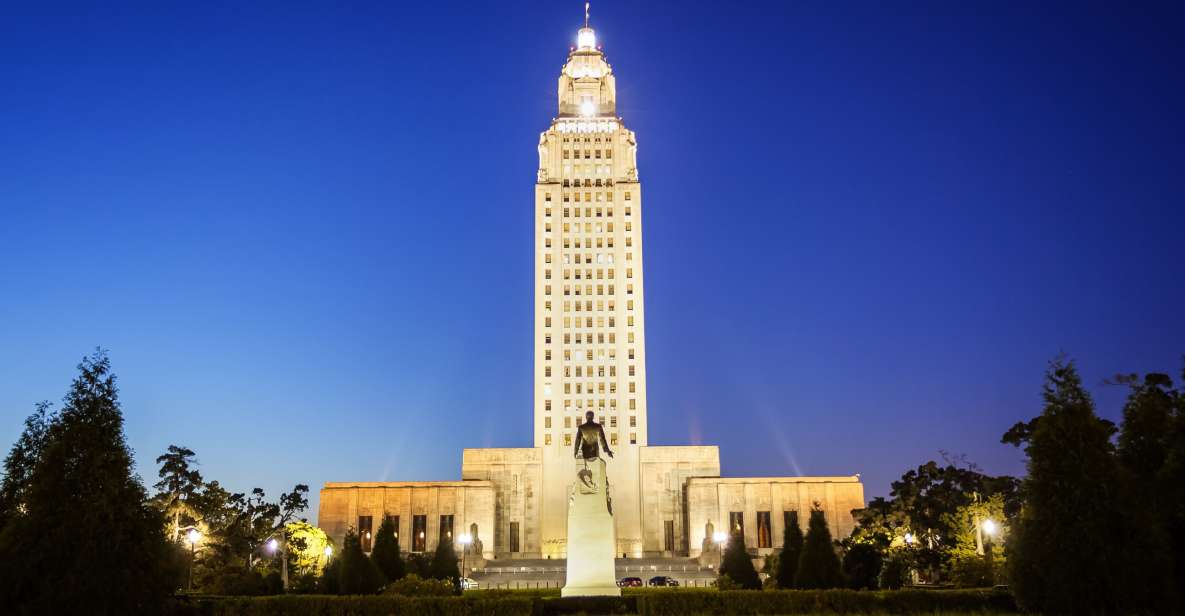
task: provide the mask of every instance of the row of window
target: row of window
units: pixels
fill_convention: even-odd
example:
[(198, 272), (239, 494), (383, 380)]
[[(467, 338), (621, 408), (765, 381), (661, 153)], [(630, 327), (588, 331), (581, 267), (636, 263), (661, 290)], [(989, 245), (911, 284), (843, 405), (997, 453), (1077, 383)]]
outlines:
[[(426, 552), (426, 515), (412, 515), (412, 541), (409, 547), (412, 552)], [(372, 551), (374, 537), (373, 516), (358, 516), (358, 523), (357, 527), (363, 552)], [(453, 540), (454, 518), (452, 514), (439, 515), (438, 542), (449, 542)], [(400, 536), (400, 515), (388, 515), (384, 517), (393, 524), (396, 541)]]
[[(582, 201), (581, 196), (583, 193), (583, 202), (593, 202), (595, 197), (595, 202), (614, 202), (614, 192), (594, 192), (566, 191), (562, 193), (562, 199), (565, 204), (571, 201), (578, 202)], [(544, 197), (545, 205), (550, 206), (553, 200), (551, 192), (545, 192)], [(624, 191), (623, 196), (624, 201), (632, 201), (632, 191)], [(586, 186), (592, 186), (591, 180), (584, 180)], [(601, 179), (595, 181), (595, 186), (601, 186)], [(570, 187), (567, 183), (566, 179), (564, 187)], [(576, 186), (580, 186), (579, 181), (576, 181)]]
[[(613, 206), (597, 208), (587, 207), (583, 208), (583, 216), (600, 218), (605, 217), (613, 218)], [(564, 207), (562, 210), (562, 217), (581, 218), (582, 208), (578, 207)], [(632, 216), (632, 209), (629, 205), (624, 208), (624, 216), (628, 217)], [(549, 204), (545, 209), (544, 213), (545, 217), (552, 217), (552, 209)]]
[[(565, 188), (578, 187), (584, 187), (588, 188), (595, 187), (614, 187), (614, 180), (611, 178), (600, 178), (592, 179), (586, 178), (584, 179), (562, 179), (562, 186)], [(564, 171), (564, 175), (572, 173), (569, 167), (565, 166)], [(604, 166), (604, 174), (610, 173), (609, 166)], [(591, 175), (592, 170), (588, 171)], [(613, 201), (610, 197), (609, 201)]]
[[(605, 285), (595, 285), (596, 292), (594, 295), (594, 285), (585, 285), (583, 294), (589, 296), (601, 296), (605, 295)], [(573, 295), (580, 296), (582, 289), (581, 285), (569, 286), (571, 285), (564, 285), (563, 290), (563, 295), (568, 296)], [(552, 295), (552, 285), (544, 285), (544, 295)], [(607, 284), (608, 295), (615, 295), (615, 285)], [(626, 295), (633, 295), (633, 284), (626, 284)]]
[(613, 150), (611, 149), (582, 149), (563, 149), (562, 159), (601, 159), (603, 151), (605, 159), (612, 159)]
[[(564, 428), (570, 428), (581, 425), (584, 421), (584, 417), (579, 415), (574, 418), (571, 416), (564, 416)], [(614, 415), (609, 417), (609, 427), (616, 428), (618, 424), (618, 417)], [(544, 428), (548, 429), (552, 428), (552, 416), (544, 416)], [(628, 423), (629, 427), (637, 427), (636, 416), (630, 415)], [(599, 417), (599, 423), (604, 425), (607, 418), (603, 415)]]
[[(612, 446), (618, 444), (618, 432), (613, 432), (608, 434), (609, 440), (609, 444)], [(563, 438), (563, 446), (572, 446), (573, 442), (573, 438), (571, 434), (565, 434)], [(552, 434), (548, 433), (544, 433), (544, 445), (551, 445), (553, 442)], [(629, 435), (629, 444), (633, 445), (637, 443), (637, 436), (635, 432), (631, 432)]]
[[(572, 333), (565, 333), (563, 336), (563, 343), (566, 345), (572, 344)], [(592, 333), (586, 333), (583, 338), (585, 344), (593, 344), (593, 337)], [(631, 344), (635, 342), (634, 332), (630, 331), (627, 334), (627, 342)], [(550, 332), (545, 332), (545, 345), (550, 345), (552, 341), (552, 336)], [(575, 344), (581, 344), (581, 336), (578, 332), (575, 336)], [(609, 332), (610, 344), (614, 344), (614, 337), (612, 332)], [(598, 343), (603, 344), (604, 340), (598, 337)], [(610, 359), (613, 359), (611, 348), (610, 353)], [(597, 355), (600, 355), (600, 350)]]
[[(757, 533), (757, 548), (772, 548), (771, 511), (757, 511), (756, 515)], [(731, 532), (739, 534), (742, 541), (744, 541), (745, 534), (744, 517), (743, 512), (729, 512), (729, 527)], [(798, 511), (783, 511), (784, 527), (799, 526)]]
[[(565, 316), (563, 319), (563, 328), (568, 329), (575, 328), (579, 329), (582, 325), (586, 328), (593, 328), (594, 317), (573, 317)], [(626, 327), (633, 327), (635, 324), (633, 315), (626, 316)], [(547, 315), (544, 319), (544, 327), (548, 328), (552, 327), (552, 317)], [(604, 317), (597, 317), (597, 328), (604, 328)], [(603, 334), (598, 340), (598, 343), (604, 344)], [(612, 338), (608, 340), (610, 344), (616, 343)], [(611, 321), (610, 328), (614, 325)]]
[[(563, 356), (565, 362), (570, 362), (573, 358), (571, 350), (565, 350)], [(552, 353), (550, 349), (545, 349), (544, 354), (545, 361), (550, 361), (552, 358)], [(628, 348), (628, 360), (635, 360), (635, 350), (632, 348)], [(587, 361), (593, 361), (594, 354), (592, 350), (587, 350), (585, 354)], [(610, 349), (609, 358), (611, 360), (615, 359), (615, 353), (613, 349)], [(598, 359), (604, 361), (604, 356), (603, 352), (598, 355)], [(588, 366), (589, 371), (593, 370), (593, 366)], [(580, 354), (578, 353), (576, 357), (579, 361)], [(579, 367), (577, 367), (577, 374), (579, 377)]]
[[(595, 279), (600, 280), (605, 279), (614, 280), (616, 269), (610, 269), (606, 270), (602, 269), (587, 269), (583, 270), (577, 269), (573, 270), (567, 269), (563, 269), (563, 280), (569, 280), (573, 279), (578, 280), (586, 279), (591, 280)], [(548, 267), (545, 271), (545, 280), (552, 280), (552, 270)], [(626, 278), (633, 278), (633, 272), (632, 268), (626, 268)]]
[[(581, 237), (575, 237), (574, 242), (568, 237), (564, 237), (562, 245), (564, 249), (573, 248), (594, 248), (594, 238), (584, 238), (583, 243)], [(614, 248), (614, 240), (612, 236), (609, 237), (595, 237), (595, 248), (601, 248), (605, 247)], [(545, 238), (545, 248), (553, 248), (553, 239), (549, 236)], [(632, 236), (625, 236), (625, 247), (632, 247)]]
[[(562, 141), (565, 143), (602, 143), (602, 139), (599, 135), (595, 137), (583, 137), (583, 141), (581, 137), (564, 137)], [(608, 136), (604, 136), (604, 143), (611, 143), (612, 138)]]
[[(614, 229), (613, 222), (601, 223), (584, 223), (583, 228), (580, 223), (571, 223), (565, 222), (561, 224), (563, 233), (584, 233), (588, 234), (595, 233), (613, 233)], [(632, 231), (632, 224), (629, 220), (624, 223), (624, 231), (628, 233)], [(545, 233), (551, 233), (553, 230), (551, 222), (546, 222), (544, 230)]]
[[(572, 302), (566, 300), (562, 303), (564, 312), (593, 312), (594, 300), (588, 300)], [(595, 303), (597, 313), (605, 311), (605, 300), (597, 300)], [(549, 313), (552, 309), (552, 300), (545, 300), (544, 305), (544, 311)], [(634, 300), (630, 299), (627, 302), (626, 310), (631, 312), (634, 308)], [(615, 304), (614, 300), (608, 300), (608, 311), (611, 312), (615, 311)], [(614, 317), (610, 316), (609, 327), (614, 326)], [(602, 320), (598, 319), (598, 326), (602, 326)]]

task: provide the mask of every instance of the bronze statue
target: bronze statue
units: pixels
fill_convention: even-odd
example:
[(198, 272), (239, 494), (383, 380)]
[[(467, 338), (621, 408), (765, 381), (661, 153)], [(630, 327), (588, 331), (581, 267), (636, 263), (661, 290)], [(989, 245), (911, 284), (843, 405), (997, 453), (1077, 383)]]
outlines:
[[(575, 458), (582, 460), (583, 468), (577, 472), (577, 476), (587, 493), (594, 493), (598, 491), (597, 480), (603, 480), (608, 512), (612, 515), (612, 502), (609, 493), (608, 479), (605, 475), (605, 462), (600, 457), (599, 453), (601, 448), (611, 459), (614, 455), (608, 444), (602, 425), (594, 421), (595, 413), (589, 410), (586, 414), (586, 422), (578, 426), (575, 440), (574, 453)], [(599, 461), (598, 467), (598, 479), (594, 478), (593, 470), (589, 466), (590, 461)]]
[(586, 422), (578, 427), (575, 440), (575, 447), (574, 451), (575, 457), (590, 460), (599, 458), (599, 447), (603, 447), (606, 453), (611, 459), (614, 455), (608, 445), (602, 425), (594, 421), (594, 411), (587, 411), (586, 416)]

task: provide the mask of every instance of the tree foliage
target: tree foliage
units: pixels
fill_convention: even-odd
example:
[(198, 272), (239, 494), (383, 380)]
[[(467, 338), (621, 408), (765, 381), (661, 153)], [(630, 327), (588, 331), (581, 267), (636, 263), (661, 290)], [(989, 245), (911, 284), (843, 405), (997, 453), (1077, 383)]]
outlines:
[(730, 537), (724, 552), (719, 570), (719, 574), (722, 580), (725, 576), (740, 588), (752, 590), (760, 590), (762, 586), (759, 576), (747, 552), (742, 534), (734, 530)]
[(170, 539), (175, 542), (180, 542), (182, 525), (192, 525), (197, 521), (189, 501), (201, 488), (203, 483), (201, 474), (191, 466), (196, 465), (195, 452), (183, 446), (170, 445), (166, 453), (156, 457), (156, 463), (160, 465), (158, 473), (159, 480), (154, 486), (158, 492), (156, 500), (171, 522)]
[(359, 536), (354, 529), (350, 529), (345, 536), (340, 561), (337, 565), (338, 581), (338, 593), (348, 595), (373, 594), (378, 592), (385, 583), (383, 575), (371, 559), (367, 557), (362, 550)]
[(391, 518), (385, 516), (376, 534), (373, 548), (370, 557), (389, 582), (398, 581), (406, 575), (406, 567), (401, 555), (395, 527)]
[(1151, 525), (1145, 524), (1136, 500), (1123, 481), (1112, 441), (1115, 425), (1096, 417), (1093, 400), (1086, 391), (1073, 363), (1059, 359), (1051, 363), (1043, 389), (1044, 409), (1039, 418), (1009, 432), (1006, 437), (1026, 448), (1028, 475), (1024, 483), (1025, 507), (1013, 526), (1009, 552), (1010, 583), (1020, 605), (1026, 610), (1054, 614), (1165, 612), (1167, 559)]
[(438, 543), (429, 568), (429, 576), (433, 579), (448, 581), (454, 584), (457, 592), (460, 593), (460, 572), (458, 568), (458, 558), (452, 541), (442, 536)]
[(806, 535), (795, 578), (795, 587), (805, 589), (819, 589), (838, 588), (844, 586), (844, 579), (840, 561), (836, 553), (824, 513), (817, 505), (811, 511)]
[(784, 530), (783, 545), (778, 560), (778, 565), (775, 575), (777, 587), (784, 589), (793, 588), (798, 564), (803, 547), (804, 538), (798, 522), (797, 512), (791, 515), (792, 524), (787, 524)]
[(0, 486), (0, 531), (4, 528), (9, 521), (22, 514), (25, 510), (26, 492), (36, 464), (40, 457), (51, 425), (56, 422), (56, 414), (52, 413), (52, 404), (46, 400), (36, 405), (33, 413), (26, 418), (24, 429), (4, 461), (4, 476)]
[(870, 543), (859, 543), (844, 551), (842, 562), (842, 570), (849, 587), (853, 589), (866, 589), (873, 590), (878, 588), (878, 579), (882, 565), (883, 553)]
[(165, 541), (163, 516), (147, 503), (147, 492), (133, 472), (132, 454), (126, 444), (115, 379), (105, 352), (98, 351), (81, 361), (78, 374), (65, 397), (60, 415), (47, 425), (37, 455), (22, 492), (25, 514), (11, 520), (0, 532), (0, 604), (18, 613), (77, 613), (82, 605), (92, 614), (162, 613), (173, 590), (179, 586), (182, 570), (177, 569), (176, 551)]

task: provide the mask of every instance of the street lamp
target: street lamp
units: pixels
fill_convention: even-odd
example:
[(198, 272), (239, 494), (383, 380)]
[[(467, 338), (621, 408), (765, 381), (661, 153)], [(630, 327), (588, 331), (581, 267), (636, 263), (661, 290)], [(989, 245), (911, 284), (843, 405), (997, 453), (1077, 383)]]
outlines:
[(192, 593), (193, 587), (193, 572), (195, 557), (195, 550), (196, 544), (201, 540), (201, 533), (195, 528), (191, 528), (186, 535), (186, 539), (191, 547), (191, 559), (189, 564), (188, 587), (188, 591)]
[(332, 557), (333, 550), (332, 546), (326, 546), (323, 551), (324, 555), (327, 560)]
[(267, 546), (269, 550), (274, 553), (277, 551), (279, 545), (277, 539), (273, 538), (268, 541)]
[(466, 577), (465, 569), (466, 557), (469, 547), (472, 542), (472, 537), (467, 533), (459, 535), (458, 540), (462, 546), (462, 562), (461, 573), (462, 577)]
[(982, 524), (982, 529), (990, 536), (994, 536), (997, 529), (996, 525), (993, 520), (987, 518)]
[(907, 532), (904, 536), (904, 540), (906, 544), (911, 545), (914, 543), (915, 539), (913, 535), (912, 534)]
[(713, 540), (718, 546), (723, 547), (723, 544), (727, 542), (728, 537), (727, 534), (721, 531), (718, 531), (713, 534)]

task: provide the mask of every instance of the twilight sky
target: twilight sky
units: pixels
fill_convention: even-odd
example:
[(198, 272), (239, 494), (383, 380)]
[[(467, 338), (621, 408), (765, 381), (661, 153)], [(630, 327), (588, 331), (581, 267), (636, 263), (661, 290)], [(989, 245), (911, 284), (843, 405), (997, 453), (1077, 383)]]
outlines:
[[(555, 114), (556, 78), (582, 17), (582, 1), (529, 3), (9, 3), (0, 8), (0, 443), (6, 451), (37, 399), (61, 400), (79, 359), (98, 344), (110, 350), (141, 474), (155, 481), (153, 458), (173, 442), (197, 450), (203, 473), (238, 491), (261, 485), (273, 495), (299, 481), (317, 490), (324, 481), (458, 479), (461, 447), (531, 446), (533, 197), (538, 136)], [(679, 3), (597, 1), (592, 20), (618, 79), (619, 114), (638, 135), (644, 218), (651, 444), (718, 444), (724, 475), (863, 474), (868, 497), (887, 494), (890, 480), (946, 450), (963, 453), (992, 473), (1023, 473), (1021, 454), (997, 441), (1009, 425), (1038, 413), (1043, 368), (1060, 351), (1075, 357), (1105, 416), (1117, 419), (1124, 392), (1100, 383), (1117, 372), (1181, 371), (1185, 337), (1185, 21), (1180, 2), (1130, 8), (1119, 3)]]

